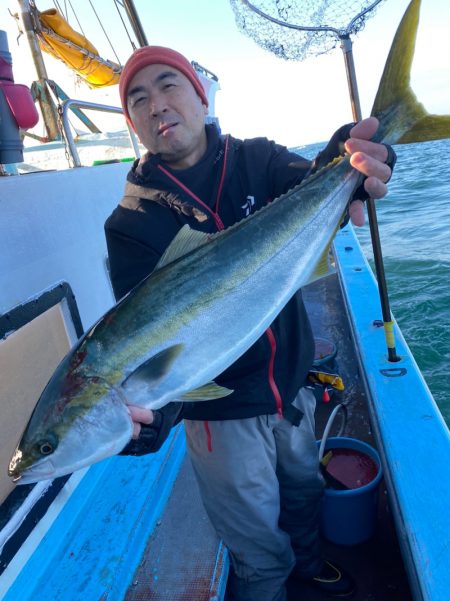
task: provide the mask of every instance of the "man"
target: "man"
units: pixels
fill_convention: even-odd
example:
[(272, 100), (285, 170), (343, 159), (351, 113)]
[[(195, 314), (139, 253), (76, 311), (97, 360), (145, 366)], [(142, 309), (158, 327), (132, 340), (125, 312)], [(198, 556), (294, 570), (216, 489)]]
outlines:
[[(224, 399), (199, 403), (172, 403), (155, 413), (138, 407), (129, 407), (135, 425), (133, 439), (123, 453), (140, 454), (158, 450), (174, 423), (184, 418), (189, 452), (207, 513), (217, 532), (229, 549), (232, 565), (229, 583), (229, 598), (235, 601), (285, 601), (285, 583), (291, 572), (327, 593), (345, 596), (353, 592), (353, 581), (341, 569), (322, 559), (318, 533), (318, 513), (323, 484), (318, 468), (318, 457), (314, 431), (315, 396), (303, 386), (314, 356), (314, 342), (300, 291), (289, 302), (264, 335), (243, 356), (217, 379), (218, 384), (235, 391)], [(339, 153), (339, 144), (344, 142), (353, 166), (366, 176), (359, 198), (384, 196), (391, 169), (385, 162), (393, 154), (390, 148), (369, 141), (379, 125), (373, 118), (339, 129), (314, 165), (265, 138), (242, 141), (229, 136), (220, 136), (214, 125), (204, 126), (208, 102), (198, 77), (185, 57), (168, 48), (150, 46), (136, 50), (122, 70), (120, 92), (124, 114), (149, 152), (129, 172), (124, 198), (105, 224), (113, 288), (118, 299), (152, 271), (165, 250), (184, 223), (206, 232), (216, 232), (235, 223), (299, 183), (308, 172)], [(362, 201), (354, 201), (349, 209), (352, 220), (359, 225), (363, 220)]]

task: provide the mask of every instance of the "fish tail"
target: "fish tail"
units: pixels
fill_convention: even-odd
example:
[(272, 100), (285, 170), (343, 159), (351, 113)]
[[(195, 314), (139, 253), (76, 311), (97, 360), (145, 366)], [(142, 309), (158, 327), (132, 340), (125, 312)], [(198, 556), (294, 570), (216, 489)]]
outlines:
[(450, 138), (450, 115), (430, 115), (416, 97), (410, 86), (410, 75), (414, 52), (420, 12), (420, 0), (412, 0), (409, 5), (396, 32), (386, 63), (371, 114), (379, 119), (380, 123), (376, 141), (381, 141), (391, 144), (401, 144)]

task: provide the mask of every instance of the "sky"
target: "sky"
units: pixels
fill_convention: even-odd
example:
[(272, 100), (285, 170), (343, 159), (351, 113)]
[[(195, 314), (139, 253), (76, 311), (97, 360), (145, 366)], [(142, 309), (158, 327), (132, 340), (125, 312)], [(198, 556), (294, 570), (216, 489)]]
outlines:
[[(264, 136), (291, 147), (327, 140), (339, 126), (352, 120), (343, 55), (339, 45), (330, 53), (300, 61), (286, 61), (261, 48), (250, 38), (238, 30), (229, 0), (134, 0), (150, 44), (171, 46), (219, 76), (220, 88), (216, 96), (215, 109), (223, 132), (242, 138)], [(412, 88), (430, 113), (450, 114), (450, 2), (446, 0), (423, 0), (412, 77)], [(369, 115), (380, 77), (396, 28), (408, 4), (408, 0), (385, 0), (361, 32), (352, 38), (354, 59), (363, 116)], [(29, 85), (35, 74), (24, 35), (16, 44), (17, 28), (7, 9), (17, 11), (17, 4), (12, 0), (0, 0), (0, 28), (7, 31), (16, 82)], [(48, 74), (72, 97), (119, 106), (118, 86), (92, 91), (83, 84), (78, 84), (65, 66), (51, 58), (46, 59)], [(94, 4), (121, 63), (125, 62), (132, 50), (128, 37), (119, 19), (112, 0), (94, 0)], [(87, 0), (71, 0), (85, 35), (99, 50), (104, 59), (117, 60)], [(40, 11), (54, 7), (53, 0), (35, 0)], [(69, 8), (69, 21), (76, 30), (80, 29)], [(59, 0), (60, 7), (71, 5), (65, 0)], [(90, 113), (94, 121), (98, 118)]]

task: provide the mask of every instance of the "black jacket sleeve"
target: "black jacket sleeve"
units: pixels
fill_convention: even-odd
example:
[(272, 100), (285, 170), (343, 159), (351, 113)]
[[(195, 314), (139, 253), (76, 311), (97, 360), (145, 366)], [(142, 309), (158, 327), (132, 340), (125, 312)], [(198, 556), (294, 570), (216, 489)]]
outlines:
[(162, 207), (155, 202), (125, 197), (112, 213), (105, 223), (105, 234), (108, 252), (110, 277), (116, 299), (120, 299), (153, 271), (161, 256), (173, 238), (181, 227), (174, 212)]
[(120, 299), (133, 288), (143, 279), (152, 272), (159, 259), (159, 255), (151, 248), (138, 241), (126, 236), (119, 232), (107, 228), (105, 231), (109, 262), (110, 278), (116, 300)]

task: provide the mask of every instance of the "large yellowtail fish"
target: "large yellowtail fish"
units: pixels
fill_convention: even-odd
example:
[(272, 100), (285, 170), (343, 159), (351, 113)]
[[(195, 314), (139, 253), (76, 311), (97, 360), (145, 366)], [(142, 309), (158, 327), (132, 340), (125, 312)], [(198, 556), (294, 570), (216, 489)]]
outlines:
[[(121, 451), (132, 436), (132, 423), (125, 402), (156, 410), (172, 401), (198, 401), (223, 397), (231, 392), (215, 384), (214, 379), (236, 360), (261, 336), (295, 292), (319, 274), (323, 259), (361, 177), (350, 165), (348, 157), (339, 157), (300, 185), (258, 212), (221, 233), (211, 236), (184, 227), (171, 244), (155, 270), (90, 329), (60, 364), (41, 396), (9, 466), (9, 475), (21, 484), (65, 475)], [(409, 86), (409, 75), (413, 54), (420, 2), (413, 0), (406, 12), (393, 42), (372, 113), (382, 122), (376, 139), (393, 144), (450, 137), (450, 116), (429, 116), (417, 101)]]

